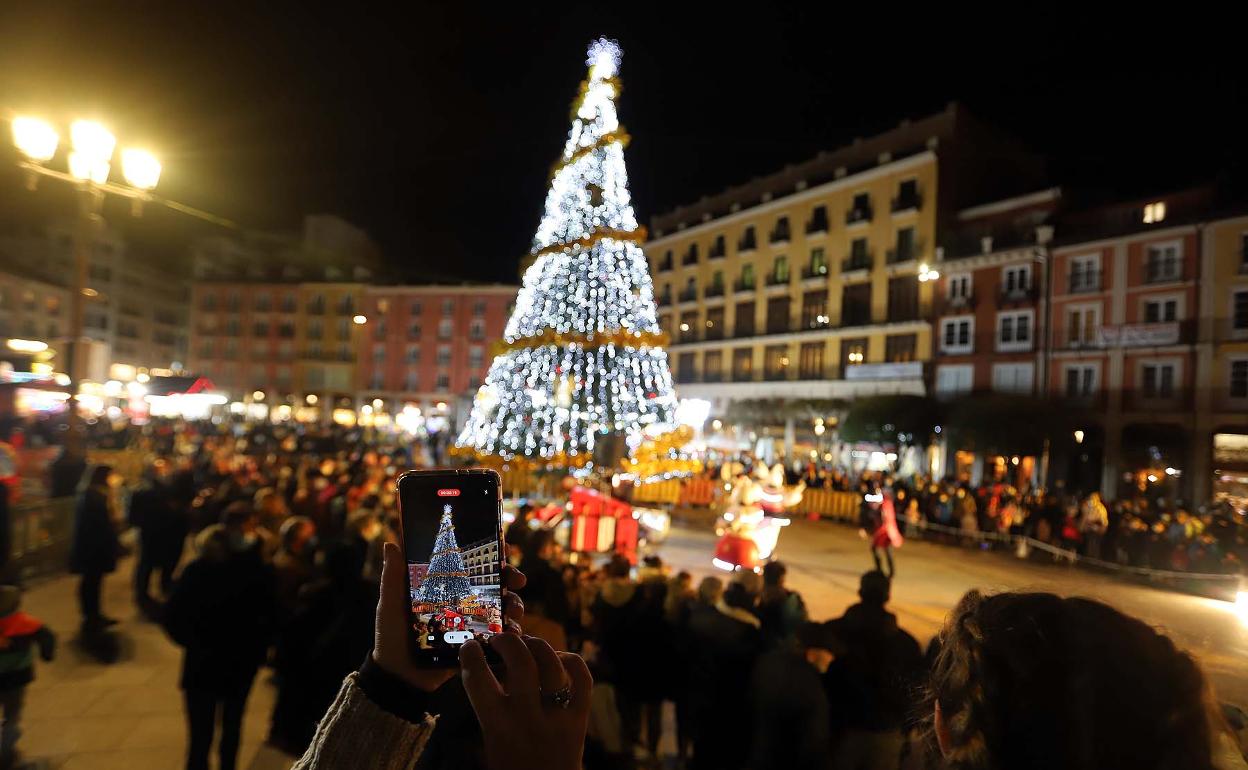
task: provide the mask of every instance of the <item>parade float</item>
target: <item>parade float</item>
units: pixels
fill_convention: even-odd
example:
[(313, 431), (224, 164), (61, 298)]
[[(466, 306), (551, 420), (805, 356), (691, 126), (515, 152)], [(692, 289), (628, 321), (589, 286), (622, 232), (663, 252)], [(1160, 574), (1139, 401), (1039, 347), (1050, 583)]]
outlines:
[[(791, 522), (784, 514), (799, 504), (805, 489), (803, 481), (793, 486), (786, 486), (783, 466), (777, 463), (770, 469), (760, 463), (752, 477), (744, 473), (738, 474), (729, 481), (730, 493), (725, 509), (717, 523), (716, 532), (719, 537), (712, 562), (715, 567), (728, 571), (747, 570), (758, 571), (774, 556), (781, 530)], [(724, 466), (725, 475), (732, 475), (731, 466)]]

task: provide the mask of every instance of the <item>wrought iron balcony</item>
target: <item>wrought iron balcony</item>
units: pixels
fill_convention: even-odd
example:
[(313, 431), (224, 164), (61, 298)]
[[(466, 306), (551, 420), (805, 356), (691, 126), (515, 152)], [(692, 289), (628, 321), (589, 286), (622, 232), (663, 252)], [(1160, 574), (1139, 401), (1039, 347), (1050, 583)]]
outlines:
[(873, 261), (870, 255), (859, 255), (861, 256), (852, 257), (845, 259), (842, 263), (842, 273), (864, 270), (870, 270), (873, 266)]
[(922, 207), (922, 195), (917, 191), (901, 194), (891, 200), (891, 211), (894, 213), (910, 210), (916, 210)]
[(866, 223), (871, 221), (873, 217), (873, 213), (870, 206), (865, 206), (861, 207), (855, 207), (848, 210), (846, 214), (846, 225), (850, 226), (861, 223)]

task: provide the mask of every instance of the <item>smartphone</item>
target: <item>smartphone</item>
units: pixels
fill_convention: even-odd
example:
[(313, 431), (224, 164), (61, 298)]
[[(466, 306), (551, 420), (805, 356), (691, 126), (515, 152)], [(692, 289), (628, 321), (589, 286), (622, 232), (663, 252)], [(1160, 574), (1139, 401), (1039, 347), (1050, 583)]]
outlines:
[[(433, 667), (458, 665), (458, 648), (469, 639), (483, 640), (503, 630), (503, 612), (501, 572), (505, 556), (502, 537), (501, 478), (496, 471), (485, 469), (410, 471), (400, 476), (397, 485), (409, 602), (409, 645), (416, 664)], [(487, 655), (493, 654), (486, 645)]]

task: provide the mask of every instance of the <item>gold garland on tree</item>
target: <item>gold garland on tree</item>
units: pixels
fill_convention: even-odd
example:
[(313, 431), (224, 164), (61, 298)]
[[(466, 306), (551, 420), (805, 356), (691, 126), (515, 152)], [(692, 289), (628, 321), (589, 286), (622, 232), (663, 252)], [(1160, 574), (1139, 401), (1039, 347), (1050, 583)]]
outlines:
[(558, 160), (552, 167), (549, 175), (552, 180), (559, 171), (595, 150), (617, 141), (621, 143), (622, 147), (627, 147), (632, 137), (621, 127), (619, 130), (605, 134), (591, 144), (579, 147), (567, 158)]
[(650, 347), (665, 347), (670, 339), (665, 333), (622, 330), (611, 332), (580, 333), (574, 332), (558, 332), (552, 329), (546, 329), (537, 335), (495, 342), (492, 351), (495, 356), (513, 350), (538, 348), (548, 346), (567, 347), (575, 344), (583, 349), (590, 350), (608, 346), (641, 348)]
[(646, 241), (648, 232), (644, 226), (639, 226), (634, 230), (622, 230), (614, 228), (595, 228), (591, 233), (576, 240), (553, 243), (535, 252), (534, 256), (539, 258), (543, 255), (577, 247), (588, 249), (601, 240), (610, 239), (621, 241), (630, 241), (640, 245)]

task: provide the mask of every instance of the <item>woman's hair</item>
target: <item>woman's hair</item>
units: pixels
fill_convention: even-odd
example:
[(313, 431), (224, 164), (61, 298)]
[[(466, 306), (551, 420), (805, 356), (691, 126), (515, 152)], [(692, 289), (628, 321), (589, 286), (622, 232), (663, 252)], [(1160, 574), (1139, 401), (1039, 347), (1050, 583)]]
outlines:
[(1084, 598), (1064, 598), (1048, 593), (1003, 593), (987, 597), (973, 590), (963, 597), (940, 633), (925, 706), (929, 719), (938, 704), (950, 767), (973, 769), (1012, 768), (1211, 770), (1215, 719), (1206, 682), (1196, 662), (1153, 628), (1102, 603)]

